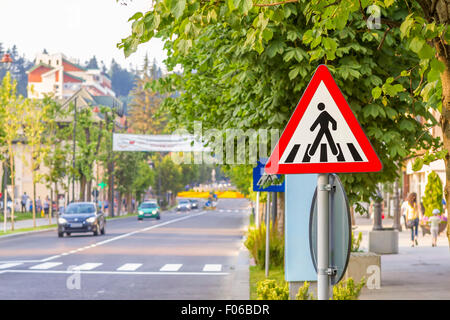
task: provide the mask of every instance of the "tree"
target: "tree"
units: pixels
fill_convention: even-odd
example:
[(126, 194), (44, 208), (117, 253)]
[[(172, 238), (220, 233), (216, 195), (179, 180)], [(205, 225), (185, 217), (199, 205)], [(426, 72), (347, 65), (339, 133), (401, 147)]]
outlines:
[(436, 172), (432, 171), (428, 176), (428, 180), (425, 189), (425, 194), (422, 200), (425, 210), (425, 216), (429, 217), (433, 216), (432, 211), (435, 209), (439, 209), (442, 214), (443, 212), (443, 202), (442, 204), (443, 196), (443, 188), (442, 183), (440, 178)]
[(87, 69), (99, 69), (98, 63), (96, 58), (95, 55), (88, 61), (88, 62), (86, 66)]
[[(437, 107), (432, 98), (424, 99), (420, 94), (429, 80), (423, 72), (423, 64), (429, 65), (412, 51), (402, 37), (402, 32), (397, 28), (390, 31), (369, 29), (357, 1), (289, 1), (278, 3), (253, 3), (249, 0), (217, 2), (181, 1), (172, 2), (157, 1), (150, 11), (133, 15), (132, 34), (118, 45), (129, 56), (138, 46), (154, 37), (162, 38), (168, 51), (167, 66), (170, 72), (178, 65), (182, 66), (183, 74), (174, 73), (160, 80), (158, 91), (167, 95), (162, 107), (169, 109), (176, 124), (193, 131), (193, 121), (201, 120), (204, 128), (283, 129), (318, 64), (326, 63), (381, 159), (384, 167), (382, 173), (354, 174), (340, 174), (351, 203), (367, 202), (376, 195), (379, 184), (398, 178), (402, 161), (417, 149), (436, 150), (440, 144), (427, 130), (437, 123), (428, 109)], [(395, 19), (399, 20), (407, 15), (408, 11), (397, 13)], [(370, 3), (365, 0), (364, 9)], [(427, 87), (430, 94), (434, 91)]]
[[(49, 147), (45, 143), (44, 138), (44, 134), (48, 120), (47, 116), (49, 107), (49, 97), (41, 101), (35, 99), (25, 105), (23, 121), (23, 134), (26, 141), (26, 148), (30, 153), (29, 165), (32, 173), (32, 183), (33, 187), (32, 200), (33, 205), (32, 209), (33, 217), (33, 227), (36, 228), (36, 184), (41, 182), (44, 176), (40, 169), (44, 159), (49, 151)], [(24, 157), (24, 163), (29, 162)]]
[[(106, 133), (104, 129), (104, 121), (100, 121), (96, 119), (93, 111), (89, 108), (84, 108), (77, 111), (77, 123), (76, 138), (77, 154), (75, 166), (76, 168), (76, 174), (80, 182), (80, 199), (84, 201), (91, 201), (92, 180), (94, 179), (94, 174), (93, 169), (95, 161), (99, 161), (100, 152), (100, 148), (102, 144), (102, 140)], [(109, 108), (101, 106), (99, 110), (102, 113), (109, 112)]]
[(8, 170), (10, 174), (12, 190), (11, 199), (13, 204), (11, 212), (11, 230), (14, 230), (14, 211), (15, 196), (14, 192), (15, 186), (15, 167), (14, 158), (16, 153), (13, 147), (14, 143), (18, 143), (18, 139), (20, 135), (20, 129), (22, 128), (24, 109), (29, 105), (29, 100), (20, 95), (17, 95), (17, 80), (11, 81), (11, 75), (9, 71), (3, 79), (0, 89), (0, 105), (2, 125), (2, 134), (0, 143), (3, 153), (7, 154), (8, 162)]
[[(71, 145), (67, 143), (72, 132), (70, 126), (57, 121), (68, 116), (67, 111), (59, 104), (49, 97), (45, 97), (48, 106), (46, 119), (47, 118), (45, 134), (45, 144), (50, 147), (44, 158), (44, 163), (48, 170), (44, 175), (47, 186), (51, 191), (51, 203), (56, 200), (57, 208), (57, 210), (59, 205), (57, 197), (59, 193), (58, 184), (61, 184), (64, 190), (68, 193), (68, 184), (64, 184), (64, 179), (70, 170), (70, 162), (69, 158), (71, 154)], [(56, 195), (56, 199), (53, 196), (54, 193)]]
[[(159, 156), (152, 157), (155, 164), (155, 178), (152, 185), (152, 189), (156, 191), (159, 196), (165, 196), (170, 190), (172, 197), (172, 202), (179, 191), (183, 190), (181, 167), (176, 164), (171, 159), (170, 155), (167, 155), (159, 159)], [(166, 205), (165, 200), (163, 200), (163, 205)]]
[(157, 79), (158, 71), (156, 65), (150, 66), (147, 55), (144, 61), (144, 65), (140, 73), (140, 77), (136, 80), (134, 89), (130, 93), (132, 98), (130, 105), (130, 127), (134, 132), (144, 134), (157, 134), (162, 133), (166, 125), (167, 121), (166, 115), (161, 113), (159, 109), (162, 98), (159, 94), (147, 86)]
[(116, 94), (118, 96), (126, 97), (129, 93), (133, 87), (135, 79), (135, 75), (127, 70), (123, 68), (113, 59), (110, 66), (109, 75), (111, 79), (112, 85), (112, 89)]

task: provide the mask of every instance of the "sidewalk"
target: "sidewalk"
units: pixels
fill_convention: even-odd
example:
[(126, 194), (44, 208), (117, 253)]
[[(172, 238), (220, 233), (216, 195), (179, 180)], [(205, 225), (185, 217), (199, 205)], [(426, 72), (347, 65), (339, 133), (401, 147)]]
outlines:
[[(419, 246), (411, 247), (410, 234), (410, 229), (405, 230), (403, 225), (403, 231), (399, 233), (399, 254), (381, 255), (381, 289), (369, 290), (366, 286), (361, 293), (360, 300), (365, 300), (369, 299), (378, 300), (415, 300), (434, 299), (439, 300), (450, 299), (450, 281), (449, 277), (450, 267), (450, 257), (449, 244), (444, 231), (438, 238), (437, 247), (431, 247), (431, 235), (422, 236), (420, 227), (418, 240)], [(370, 219), (362, 217), (356, 217), (356, 223), (357, 227), (354, 231), (356, 237), (360, 230), (363, 234), (361, 249), (367, 252), (368, 246), (368, 232), (372, 229), (373, 221)], [(383, 227), (392, 227), (393, 219), (383, 219)]]
[[(33, 220), (31, 219), (26, 219), (28, 220), (15, 221), (14, 224), (14, 229), (17, 230), (27, 228), (33, 228)], [(44, 218), (36, 218), (36, 227), (50, 225), (48, 217)], [(4, 222), (2, 219), (0, 222), (0, 230), (3, 231)], [(7, 231), (11, 231), (11, 223), (7, 221)], [(52, 223), (50, 224), (56, 224), (57, 220), (56, 221), (56, 217), (52, 217), (51, 221)]]

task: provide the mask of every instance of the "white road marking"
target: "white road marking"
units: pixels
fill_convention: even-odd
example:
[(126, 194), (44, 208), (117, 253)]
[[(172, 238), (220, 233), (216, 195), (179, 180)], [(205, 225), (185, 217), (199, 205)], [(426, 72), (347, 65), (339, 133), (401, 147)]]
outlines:
[(22, 264), (24, 263), (19, 262), (21, 263), (10, 263), (2, 264), (0, 265), (0, 269), (5, 269), (17, 266)]
[(126, 263), (117, 269), (117, 271), (134, 271), (138, 269), (138, 268), (142, 266), (142, 264), (136, 263)]
[(204, 268), (203, 269), (204, 272), (209, 272), (220, 271), (218, 272), (222, 271), (222, 265), (220, 264), (205, 264)]
[[(108, 243), (114, 241), (139, 233), (148, 231), (152, 229), (161, 227), (170, 224), (187, 219), (202, 215), (207, 213), (207, 211), (201, 211), (196, 214), (192, 214), (182, 217), (178, 218), (162, 223), (154, 225), (128, 233), (119, 236), (103, 241), (92, 244), (86, 248), (91, 248)], [(0, 261), (0, 263), (24, 263), (28, 262), (33, 263), (43, 262), (53, 260), (61, 257), (62, 256), (66, 256), (73, 253), (76, 253), (76, 249), (69, 252), (65, 252), (58, 255), (48, 257), (43, 259), (37, 260), (18, 260)]]
[(131, 272), (125, 271), (82, 271), (84, 270), (76, 271), (75, 269), (71, 270), (21, 270), (9, 269), (7, 270), (0, 271), (0, 273), (23, 273), (60, 274), (72, 274), (76, 272), (80, 274), (85, 274), (108, 275), (192, 275), (209, 276), (207, 275), (222, 276), (229, 275), (229, 273), (223, 272), (149, 272), (129, 271)]
[(175, 272), (179, 270), (182, 266), (182, 264), (167, 264), (163, 266), (160, 270), (161, 272), (168, 271)]
[(84, 264), (74, 267), (73, 270), (83, 270), (85, 271), (94, 269), (103, 264), (101, 263), (84, 263)]
[(61, 262), (46, 262), (41, 264), (40, 264), (30, 267), (30, 269), (44, 270), (52, 268), (58, 266), (62, 264)]

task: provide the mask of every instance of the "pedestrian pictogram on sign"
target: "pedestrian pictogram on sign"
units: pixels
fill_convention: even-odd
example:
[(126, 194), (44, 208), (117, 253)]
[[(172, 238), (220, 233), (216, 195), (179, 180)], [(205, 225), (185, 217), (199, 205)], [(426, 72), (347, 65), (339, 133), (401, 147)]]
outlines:
[(265, 167), (266, 174), (323, 173), (354, 172), (374, 172), (382, 170), (382, 165), (374, 150), (326, 66), (321, 64), (315, 73), (286, 127)]

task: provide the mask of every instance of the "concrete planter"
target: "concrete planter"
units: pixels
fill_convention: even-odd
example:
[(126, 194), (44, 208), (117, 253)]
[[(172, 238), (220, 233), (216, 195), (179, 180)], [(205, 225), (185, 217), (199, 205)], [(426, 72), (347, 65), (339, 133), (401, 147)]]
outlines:
[(379, 254), (397, 254), (399, 251), (398, 247), (399, 235), (398, 231), (390, 228), (385, 228), (381, 230), (373, 230), (369, 232), (369, 252), (373, 252)]
[[(381, 284), (381, 256), (375, 253), (371, 252), (351, 252), (350, 257), (347, 269), (342, 280), (346, 280), (351, 277), (356, 283), (360, 282), (364, 276), (368, 285), (370, 280), (371, 281), (375, 280), (375, 283)], [(373, 279), (373, 277), (378, 277), (378, 279)]]

